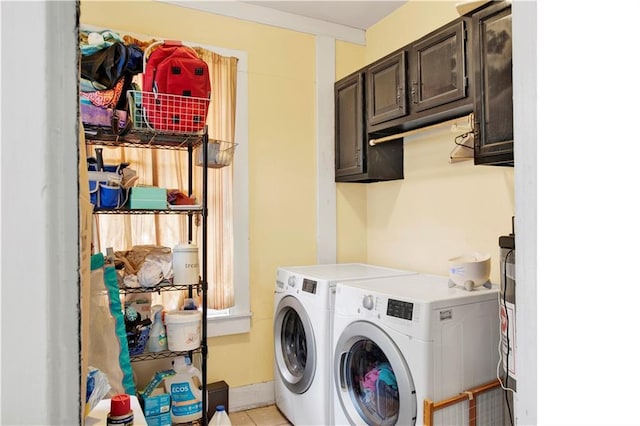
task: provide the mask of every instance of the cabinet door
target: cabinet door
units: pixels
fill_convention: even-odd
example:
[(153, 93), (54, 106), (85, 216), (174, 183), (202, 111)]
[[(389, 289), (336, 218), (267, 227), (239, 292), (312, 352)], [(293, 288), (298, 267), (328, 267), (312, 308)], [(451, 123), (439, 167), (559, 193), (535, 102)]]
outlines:
[(412, 46), (410, 59), (411, 67), (411, 81), (410, 96), (412, 104), (411, 108), (413, 112), (421, 111), (458, 100), (467, 97), (467, 82), (465, 36), (465, 21), (461, 21), (446, 27), (434, 34), (428, 36)]
[(350, 175), (364, 172), (363, 145), (364, 141), (363, 86), (363, 75), (359, 73), (348, 77), (336, 83), (335, 88), (335, 151), (336, 177)]
[(513, 165), (513, 118), (512, 73), (512, 24), (510, 3), (505, 2), (500, 4), (483, 9), (473, 16), (476, 40), (475, 56), (476, 82), (475, 111), (476, 116), (475, 131), (475, 164)]
[(372, 65), (366, 72), (367, 86), (368, 124), (373, 125), (407, 115), (406, 100), (405, 52), (401, 51)]

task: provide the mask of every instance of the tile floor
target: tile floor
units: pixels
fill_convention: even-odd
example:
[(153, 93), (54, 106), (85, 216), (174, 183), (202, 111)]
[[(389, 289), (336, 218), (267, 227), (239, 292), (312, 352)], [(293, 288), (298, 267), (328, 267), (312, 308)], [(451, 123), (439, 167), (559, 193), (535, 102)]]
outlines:
[(291, 425), (285, 417), (280, 412), (274, 404), (269, 406), (261, 407), (244, 411), (230, 413), (229, 417), (233, 426), (272, 426)]

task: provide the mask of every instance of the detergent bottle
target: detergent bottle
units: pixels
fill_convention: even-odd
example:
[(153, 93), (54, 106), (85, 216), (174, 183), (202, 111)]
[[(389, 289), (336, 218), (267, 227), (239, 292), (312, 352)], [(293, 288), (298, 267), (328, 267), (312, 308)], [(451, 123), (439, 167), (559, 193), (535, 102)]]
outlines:
[(225, 405), (217, 405), (216, 410), (211, 420), (209, 421), (208, 426), (232, 426), (230, 419), (225, 410)]
[(153, 323), (149, 334), (148, 349), (151, 352), (160, 352), (168, 349), (166, 330), (162, 320), (162, 315), (163, 305), (155, 305), (151, 307)]
[(171, 395), (171, 415), (172, 423), (185, 423), (200, 419), (202, 415), (202, 396), (200, 388), (201, 380), (201, 372), (191, 364), (191, 359), (187, 356), (182, 357), (178, 357), (173, 360), (173, 369), (177, 374), (165, 378), (165, 391)]

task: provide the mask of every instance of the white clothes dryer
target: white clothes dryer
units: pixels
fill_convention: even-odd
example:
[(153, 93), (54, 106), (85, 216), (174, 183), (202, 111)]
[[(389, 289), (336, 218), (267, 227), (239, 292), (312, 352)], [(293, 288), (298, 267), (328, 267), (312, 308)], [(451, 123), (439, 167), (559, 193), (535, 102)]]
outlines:
[(333, 304), (336, 283), (359, 279), (369, 279), (414, 274), (413, 272), (357, 263), (346, 263), (303, 266), (285, 266), (277, 268), (274, 305), (274, 379), (276, 405), (292, 424), (301, 426), (310, 425), (333, 425), (332, 386), (332, 338)]
[[(339, 283), (336, 288), (333, 343), (334, 403), (336, 425), (424, 425), (423, 403), (426, 398), (436, 402), (495, 379), (498, 360), (499, 319), (497, 286), (470, 291), (448, 286), (448, 277), (420, 274), (376, 280)], [(462, 403), (435, 412), (434, 420), (436, 425), (457, 425), (468, 424), (468, 406)], [(502, 424), (502, 391), (492, 391), (488, 405), (496, 405), (495, 409), (481, 410), (476, 424), (493, 425)]]

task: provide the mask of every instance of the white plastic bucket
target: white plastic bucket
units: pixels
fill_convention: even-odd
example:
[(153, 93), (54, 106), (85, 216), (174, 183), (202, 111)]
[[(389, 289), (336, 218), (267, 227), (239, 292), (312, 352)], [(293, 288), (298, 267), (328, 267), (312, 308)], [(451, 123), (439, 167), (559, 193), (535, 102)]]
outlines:
[(173, 281), (174, 285), (184, 285), (197, 284), (199, 281), (199, 270), (198, 247), (197, 245), (190, 243), (182, 243), (174, 247), (172, 259), (174, 276)]
[(165, 313), (165, 320), (168, 349), (172, 351), (184, 351), (193, 350), (199, 347), (201, 342), (201, 312), (196, 310), (183, 310), (179, 311), (173, 311)]

